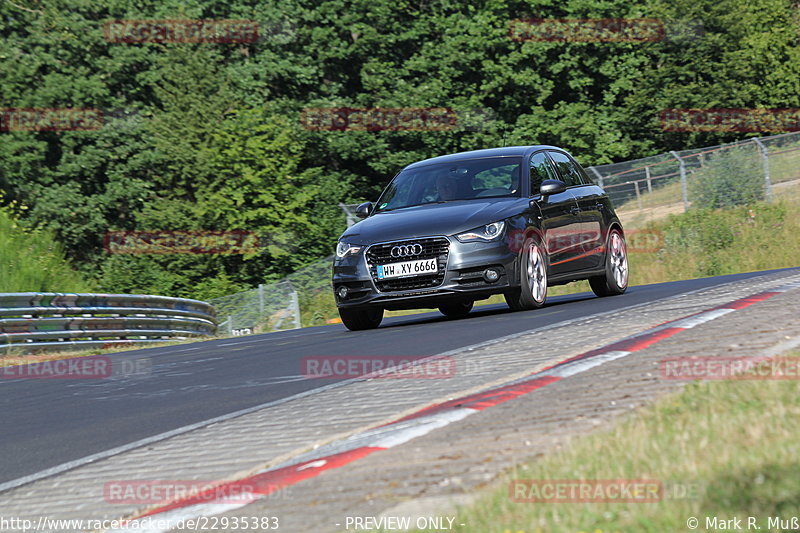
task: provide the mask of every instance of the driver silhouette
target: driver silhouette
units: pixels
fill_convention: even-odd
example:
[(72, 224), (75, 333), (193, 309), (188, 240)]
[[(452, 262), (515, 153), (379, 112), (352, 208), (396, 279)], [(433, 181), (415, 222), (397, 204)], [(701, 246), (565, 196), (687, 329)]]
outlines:
[(440, 174), (437, 178), (436, 183), (438, 193), (441, 200), (447, 201), (456, 199), (458, 195), (458, 185), (455, 177), (452, 176), (445, 172)]

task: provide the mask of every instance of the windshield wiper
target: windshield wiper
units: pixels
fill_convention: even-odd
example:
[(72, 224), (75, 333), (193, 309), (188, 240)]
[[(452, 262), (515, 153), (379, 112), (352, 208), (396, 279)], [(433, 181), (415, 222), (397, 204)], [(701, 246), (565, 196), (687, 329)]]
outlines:
[(433, 200), (435, 201), (430, 201), (417, 204), (413, 204), (409, 205), (385, 209), (379, 209), (378, 212), (384, 212), (393, 211), (399, 209), (414, 207), (424, 205), (435, 204), (439, 204), (451, 202), (457, 200)]
[(415, 204), (411, 206), (406, 206), (408, 207), (421, 206), (419, 205), (437, 204), (446, 203), (454, 200), (434, 200), (432, 201), (424, 202), (419, 204)]

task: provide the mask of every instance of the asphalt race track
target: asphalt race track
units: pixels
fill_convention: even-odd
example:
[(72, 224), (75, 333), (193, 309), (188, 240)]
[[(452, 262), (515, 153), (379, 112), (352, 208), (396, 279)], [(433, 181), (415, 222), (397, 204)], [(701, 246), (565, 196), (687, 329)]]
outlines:
[[(678, 294), (776, 272), (769, 271), (633, 287), (623, 296), (600, 299), (589, 293), (549, 298), (545, 309), (513, 313), (504, 305), (481, 307), (464, 320), (447, 320), (437, 312), (386, 319), (378, 330), (349, 333), (342, 324), (113, 354), (114, 361), (141, 362), (145, 375), (99, 379), (0, 379), (0, 449), (7, 460), (0, 465), (0, 484), (159, 434), (331, 385), (335, 381), (303, 378), (300, 361), (306, 356), (420, 356), (433, 355), (564, 321), (638, 305)], [(264, 436), (279, 439), (280, 435)]]

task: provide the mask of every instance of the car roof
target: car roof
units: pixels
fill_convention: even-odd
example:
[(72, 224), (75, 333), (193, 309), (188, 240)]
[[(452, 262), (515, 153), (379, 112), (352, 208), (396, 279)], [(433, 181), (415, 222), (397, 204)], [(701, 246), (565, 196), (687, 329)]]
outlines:
[(413, 163), (405, 167), (404, 170), (436, 163), (448, 163), (448, 162), (488, 157), (502, 157), (525, 156), (536, 151), (543, 149), (553, 149), (562, 151), (566, 150), (555, 146), (545, 145), (530, 145), (528, 146), (516, 146), (476, 150), (439, 156), (427, 159)]

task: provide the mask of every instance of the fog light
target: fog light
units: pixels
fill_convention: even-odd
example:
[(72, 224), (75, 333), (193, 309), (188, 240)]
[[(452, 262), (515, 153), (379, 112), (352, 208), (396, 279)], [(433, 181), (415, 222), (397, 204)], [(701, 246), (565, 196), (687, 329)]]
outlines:
[(498, 272), (496, 270), (492, 269), (486, 269), (483, 274), (484, 279), (489, 283), (493, 283), (497, 281), (498, 280), (500, 276)]
[(348, 288), (345, 286), (341, 286), (338, 290), (337, 294), (341, 300), (347, 299), (346, 298), (348, 294)]

